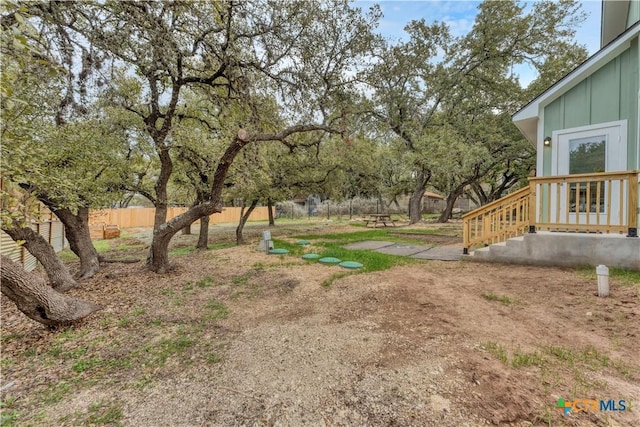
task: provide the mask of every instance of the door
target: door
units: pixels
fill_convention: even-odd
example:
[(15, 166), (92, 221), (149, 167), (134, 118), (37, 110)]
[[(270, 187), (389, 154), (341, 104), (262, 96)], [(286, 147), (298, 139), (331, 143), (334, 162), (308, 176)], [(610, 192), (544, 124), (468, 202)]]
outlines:
[[(627, 127), (626, 120), (565, 130), (554, 132), (552, 140), (556, 142), (556, 147), (552, 147), (552, 166), (552, 175), (591, 174), (605, 172), (623, 171), (627, 169), (626, 143)], [(620, 193), (620, 183), (615, 181), (608, 184), (598, 186), (597, 182), (585, 183), (574, 183), (561, 186), (560, 206), (551, 208), (560, 208), (560, 218), (566, 218), (567, 208), (569, 216), (569, 222), (573, 224), (587, 224), (604, 223), (606, 219), (606, 211), (609, 211), (611, 225), (619, 225)], [(555, 194), (552, 194), (552, 200), (556, 200)], [(608, 197), (612, 198), (608, 207)], [(569, 191), (568, 203), (566, 191)]]

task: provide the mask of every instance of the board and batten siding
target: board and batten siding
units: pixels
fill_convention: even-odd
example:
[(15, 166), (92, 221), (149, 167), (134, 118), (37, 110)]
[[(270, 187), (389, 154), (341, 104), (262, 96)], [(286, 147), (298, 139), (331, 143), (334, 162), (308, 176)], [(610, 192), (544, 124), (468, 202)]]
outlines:
[[(640, 77), (639, 72), (640, 62), (638, 38), (636, 38), (626, 50), (545, 107), (544, 108), (544, 136), (550, 136), (554, 131), (620, 120), (627, 120), (627, 167), (629, 171), (640, 168), (638, 157), (638, 91), (640, 87)], [(552, 164), (552, 147), (543, 147), (543, 176), (551, 176)]]

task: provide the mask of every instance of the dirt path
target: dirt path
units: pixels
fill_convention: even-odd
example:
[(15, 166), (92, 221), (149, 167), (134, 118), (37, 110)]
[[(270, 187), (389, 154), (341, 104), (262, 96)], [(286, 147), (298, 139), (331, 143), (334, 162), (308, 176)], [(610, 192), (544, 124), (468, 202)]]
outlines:
[[(17, 382), (11, 391), (26, 422), (36, 425), (71, 425), (87, 419), (95, 402), (116, 402), (121, 413), (113, 423), (133, 426), (270, 425), (369, 425), (458, 426), (503, 425), (640, 426), (640, 305), (637, 288), (612, 281), (611, 298), (596, 298), (594, 280), (569, 269), (523, 267), (457, 262), (422, 262), (381, 272), (343, 277), (327, 288), (320, 284), (340, 268), (306, 263), (290, 256), (272, 257), (243, 246), (176, 257), (176, 271), (167, 277), (141, 271), (141, 265), (110, 265), (77, 295), (102, 299), (107, 309), (74, 330), (73, 346), (86, 347), (102, 360), (123, 360), (139, 342), (148, 342), (148, 348), (165, 349), (168, 338), (196, 337), (186, 350), (170, 354), (162, 363), (137, 352), (131, 366), (120, 368), (94, 384), (88, 382), (54, 403), (37, 409), (35, 393), (63, 380), (73, 384), (65, 373), (65, 357), (46, 358), (61, 338), (25, 321), (4, 299), (2, 303), (2, 334), (21, 334), (21, 339), (4, 339), (3, 357), (14, 361), (3, 369), (3, 382)], [(553, 407), (559, 399), (612, 399), (632, 402), (628, 411), (562, 414)], [(212, 301), (224, 302), (225, 316), (214, 315)], [(30, 347), (39, 348), (40, 359), (24, 356)], [(62, 343), (62, 351), (74, 352), (70, 341)], [(215, 350), (221, 360), (207, 362)]]

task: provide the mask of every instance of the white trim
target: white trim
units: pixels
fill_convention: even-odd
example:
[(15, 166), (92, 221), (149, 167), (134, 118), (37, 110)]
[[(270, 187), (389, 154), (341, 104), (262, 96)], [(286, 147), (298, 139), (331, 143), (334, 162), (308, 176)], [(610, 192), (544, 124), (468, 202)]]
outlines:
[[(519, 128), (518, 123), (526, 120), (537, 119), (544, 107), (577, 85), (630, 47), (632, 39), (638, 36), (640, 32), (640, 24), (635, 24), (630, 30), (596, 53), (528, 104), (512, 116), (512, 120)], [(529, 141), (536, 141), (539, 139), (538, 135), (525, 135)]]
[[(617, 145), (614, 141), (614, 146), (618, 146), (621, 152), (615, 153), (616, 157), (623, 157), (625, 162), (623, 170), (627, 170), (627, 129), (628, 123), (627, 118), (623, 120), (621, 120), (578, 127), (554, 131), (552, 134), (552, 153), (551, 176), (555, 176), (558, 175), (558, 161), (560, 144), (558, 143), (561, 136), (569, 134), (589, 132), (596, 132), (600, 129), (612, 128), (619, 127), (620, 139)], [(606, 172), (610, 172), (615, 170), (609, 169), (608, 160)], [(607, 151), (607, 157), (611, 154), (608, 146)]]
[[(536, 175), (540, 177), (544, 176), (544, 147), (543, 140), (544, 136), (541, 138), (537, 138), (534, 144), (536, 147), (537, 160)], [(543, 127), (544, 119), (544, 109), (540, 113), (540, 117), (537, 123), (537, 135), (543, 135), (544, 131)], [(552, 144), (551, 148), (553, 151), (553, 137), (552, 140)]]
[(629, 0), (606, 1), (602, 1), (601, 24), (601, 47), (606, 45), (625, 30), (628, 19), (630, 4)]
[[(569, 174), (570, 162), (570, 144), (573, 139), (589, 138), (606, 136), (605, 165), (604, 172), (610, 172), (627, 170), (627, 139), (628, 121), (625, 119), (611, 122), (560, 130), (553, 132), (552, 161), (552, 176)], [(578, 221), (584, 224), (588, 218), (594, 224), (598, 219), (598, 214), (601, 221), (605, 221), (607, 217), (599, 213), (567, 212), (568, 186), (556, 186), (552, 191), (550, 208), (552, 212), (559, 213), (561, 217), (568, 214), (570, 222)], [(610, 209), (610, 218), (612, 225), (620, 225), (617, 218), (622, 218), (620, 215), (621, 191), (625, 186), (618, 181), (613, 181), (607, 184), (611, 202)], [(561, 200), (558, 207), (556, 200)]]

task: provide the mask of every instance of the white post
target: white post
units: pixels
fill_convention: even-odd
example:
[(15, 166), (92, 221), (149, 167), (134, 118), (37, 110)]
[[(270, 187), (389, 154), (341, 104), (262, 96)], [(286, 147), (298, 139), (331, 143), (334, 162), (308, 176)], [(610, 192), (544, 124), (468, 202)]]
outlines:
[(596, 268), (597, 277), (598, 285), (598, 297), (607, 297), (609, 294), (609, 282), (608, 284), (609, 269), (604, 265), (598, 265)]
[(264, 241), (265, 251), (268, 255), (270, 249), (270, 245), (271, 237), (270, 231), (263, 231), (262, 234), (262, 240)]

